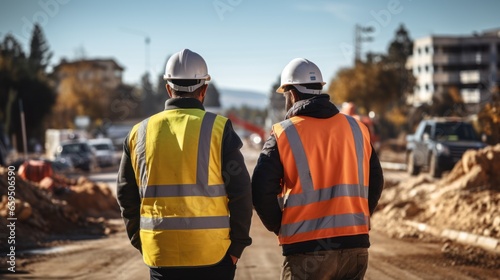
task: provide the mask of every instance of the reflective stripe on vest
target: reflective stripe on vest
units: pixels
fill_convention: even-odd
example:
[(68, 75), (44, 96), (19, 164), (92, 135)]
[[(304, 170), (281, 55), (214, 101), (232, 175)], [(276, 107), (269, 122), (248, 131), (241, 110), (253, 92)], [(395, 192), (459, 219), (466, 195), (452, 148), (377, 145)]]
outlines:
[[(226, 191), (222, 176), (222, 136), (227, 119), (198, 109), (181, 109), (162, 112), (141, 122), (132, 130), (129, 142), (132, 161), (140, 192), (141, 202), (140, 232), (144, 262), (152, 267), (180, 267), (213, 265), (222, 259), (230, 245), (229, 232), (230, 225)], [(167, 152), (163, 156), (162, 151)]]
[(307, 232), (313, 230), (335, 228), (345, 227), (349, 226), (353, 226), (366, 225), (366, 216), (362, 213), (356, 213), (354, 214), (343, 214), (330, 216), (326, 216), (318, 219), (312, 220), (308, 220), (295, 223), (291, 224), (282, 225), (281, 230), (281, 236), (286, 237), (301, 233)]
[(222, 184), (208, 187), (208, 172), (210, 152), (210, 143), (213, 125), (215, 121), (216, 115), (211, 113), (206, 113), (202, 121), (198, 146), (198, 150), (197, 173), (196, 177), (197, 184), (159, 185), (147, 185), (148, 179), (146, 168), (145, 155), (146, 128), (149, 118), (143, 121), (138, 128), (138, 137), (135, 152), (137, 155), (139, 163), (139, 171), (141, 193), (143, 198), (162, 197), (189, 196), (205, 196), (209, 197), (226, 196), (225, 186)]
[[(302, 191), (298, 193), (290, 193), (278, 198), (280, 206), (286, 211), (291, 207), (303, 207), (323, 201), (344, 197), (358, 197), (364, 199), (368, 199), (368, 189), (364, 184), (364, 173), (363, 164), (364, 160), (363, 138), (363, 134), (356, 120), (349, 116), (345, 116), (351, 129), (355, 147), (358, 179), (358, 184), (339, 184), (324, 188), (314, 189), (309, 165), (304, 147), (298, 132), (293, 122), (289, 119), (284, 121), (279, 124), (282, 128), (285, 134), (296, 165), (298, 178)], [(310, 219), (289, 223), (282, 224), (280, 232), (280, 240), (298, 234), (321, 230), (346, 227), (367, 226), (369, 222), (369, 213), (358, 212), (360, 213), (349, 213), (343, 214), (322, 216), (315, 219)]]
[(146, 168), (146, 159), (145, 161), (146, 153), (145, 151), (146, 147), (146, 136), (145, 138), (149, 118), (148, 118), (141, 122), (138, 129), (138, 133), (139, 137), (136, 142), (135, 153), (137, 156), (137, 160), (139, 171), (139, 183), (140, 193), (143, 197), (146, 190), (148, 180)]
[(204, 229), (229, 228), (229, 217), (225, 216), (219, 217), (170, 217), (166, 219), (158, 218), (145, 217), (141, 217), (140, 225), (141, 229), (147, 229), (154, 230), (159, 229), (166, 230), (189, 229)]

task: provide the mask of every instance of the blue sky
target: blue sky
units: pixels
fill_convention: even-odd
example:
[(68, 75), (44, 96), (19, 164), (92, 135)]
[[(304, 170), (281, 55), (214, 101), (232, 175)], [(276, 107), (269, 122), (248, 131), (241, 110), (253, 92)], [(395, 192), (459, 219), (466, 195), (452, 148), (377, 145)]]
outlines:
[[(53, 54), (52, 65), (56, 64), (64, 57), (71, 60), (85, 54), (87, 58), (113, 58), (125, 67), (124, 80), (129, 83), (138, 83), (142, 74), (146, 71), (146, 58), (149, 58), (149, 70), (155, 78), (162, 73), (167, 56), (184, 48), (188, 48), (202, 55), (208, 63), (209, 71), (218, 87), (251, 90), (268, 93), (285, 65), (295, 57), (305, 57), (316, 63), (323, 72), (324, 79), (328, 82), (341, 67), (351, 66), (353, 59), (354, 24), (375, 26), (374, 41), (363, 45), (363, 51), (385, 51), (397, 28), (401, 23), (405, 24), (413, 39), (435, 34), (465, 34), (500, 27), (500, 0), (474, 1), (459, 0), (455, 1), (426, 0), (334, 1), (311, 0), (307, 1), (219, 0), (150, 1), (110, 0), (106, 1), (88, 0), (0, 0), (0, 38), (12, 32), (27, 50), (33, 22), (40, 22)], [(145, 37), (150, 37), (149, 49), (145, 43)]]

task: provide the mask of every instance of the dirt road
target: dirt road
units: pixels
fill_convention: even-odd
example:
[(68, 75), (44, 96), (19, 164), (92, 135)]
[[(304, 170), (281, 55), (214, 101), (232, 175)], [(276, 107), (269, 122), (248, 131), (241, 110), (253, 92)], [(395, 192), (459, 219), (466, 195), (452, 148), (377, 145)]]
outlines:
[[(148, 269), (143, 263), (140, 255), (128, 242), (121, 220), (112, 220), (112, 224), (119, 228), (118, 232), (102, 239), (83, 241), (74, 241), (51, 248), (51, 252), (42, 254), (38, 252), (34, 255), (25, 255), (17, 259), (17, 273), (0, 275), (0, 278), (9, 279), (149, 279)], [(441, 252), (442, 242), (427, 243), (421, 240), (408, 241), (392, 239), (385, 234), (385, 228), (378, 228), (372, 229), (369, 267), (366, 275), (366, 279), (476, 279), (499, 279), (500, 268), (488, 269), (475, 266), (458, 265), (452, 260), (445, 258)], [(257, 279), (255, 280), (279, 279), (281, 265), (283, 258), (275, 236), (266, 230), (255, 213), (250, 233), (253, 239), (253, 244), (247, 248), (238, 264), (236, 279), (242, 280)], [(402, 181), (407, 179), (407, 175), (402, 172), (394, 171), (387, 171), (386, 175), (387, 179)], [(246, 157), (250, 170), (255, 164), (257, 154), (247, 152)], [(99, 175), (102, 180), (112, 182), (115, 175), (111, 173)]]
[[(118, 233), (103, 239), (73, 242), (53, 249), (53, 253), (22, 258), (18, 263), (19, 271), (15, 274), (1, 275), (6, 279), (149, 279), (148, 269), (143, 263), (140, 255), (128, 242), (125, 232), (123, 230)], [(500, 269), (484, 269), (470, 266), (452, 266), (451, 261), (444, 258), (440, 251), (441, 244), (435, 243), (413, 243), (392, 239), (384, 235), (383, 229), (378, 229), (371, 232), (372, 246), (369, 251), (370, 257), (366, 279), (458, 279), (495, 279), (500, 273)], [(246, 249), (238, 265), (236, 279), (243, 280), (254, 280), (279, 279), (281, 263), (283, 259), (280, 249), (274, 236), (266, 231), (256, 215), (254, 216), (251, 234), (254, 244)], [(122, 222), (118, 220), (113, 222), (119, 224)]]

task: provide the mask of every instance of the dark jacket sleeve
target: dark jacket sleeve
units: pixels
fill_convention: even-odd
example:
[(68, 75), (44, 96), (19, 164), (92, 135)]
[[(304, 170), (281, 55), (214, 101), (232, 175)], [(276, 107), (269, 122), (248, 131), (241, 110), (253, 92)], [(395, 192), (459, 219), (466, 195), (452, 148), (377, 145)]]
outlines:
[(281, 226), (282, 212), (277, 199), (278, 196), (281, 192), (281, 180), (284, 175), (283, 167), (278, 153), (276, 138), (272, 134), (265, 143), (252, 176), (252, 191), (253, 203), (256, 211), (264, 225), (268, 230), (273, 232), (278, 235)]
[(140, 251), (141, 251), (141, 244), (139, 232), (140, 230), (140, 205), (141, 203), (140, 196), (133, 169), (130, 156), (130, 152), (127, 144), (128, 142), (128, 137), (125, 139), (123, 151), (118, 173), (117, 186), (117, 198), (119, 206), (120, 206), (121, 214), (125, 223), (127, 233), (132, 245)]
[(372, 153), (370, 159), (370, 166), (369, 189), (368, 198), (370, 214), (371, 216), (374, 212), (380, 198), (383, 188), (384, 182), (383, 173), (379, 159), (372, 146)]
[(240, 258), (245, 247), (250, 245), (252, 241), (249, 235), (252, 213), (252, 199), (250, 177), (244, 161), (243, 154), (239, 151), (243, 145), (239, 137), (234, 131), (230, 121), (228, 120), (225, 127), (223, 138), (222, 172), (228, 198), (228, 206), (230, 214), (230, 234), (231, 244), (228, 250), (230, 255)]

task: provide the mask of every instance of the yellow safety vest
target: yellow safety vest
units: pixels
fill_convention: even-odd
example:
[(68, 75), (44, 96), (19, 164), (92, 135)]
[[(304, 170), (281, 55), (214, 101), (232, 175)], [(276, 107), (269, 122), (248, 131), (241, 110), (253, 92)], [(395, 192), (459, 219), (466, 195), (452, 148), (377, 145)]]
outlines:
[(151, 267), (192, 267), (216, 264), (224, 257), (230, 245), (228, 201), (222, 174), (222, 139), (226, 118), (198, 109), (175, 109), (161, 112), (135, 125), (131, 131), (128, 142), (134, 171), (141, 198), (140, 219), (140, 235), (144, 262)]

